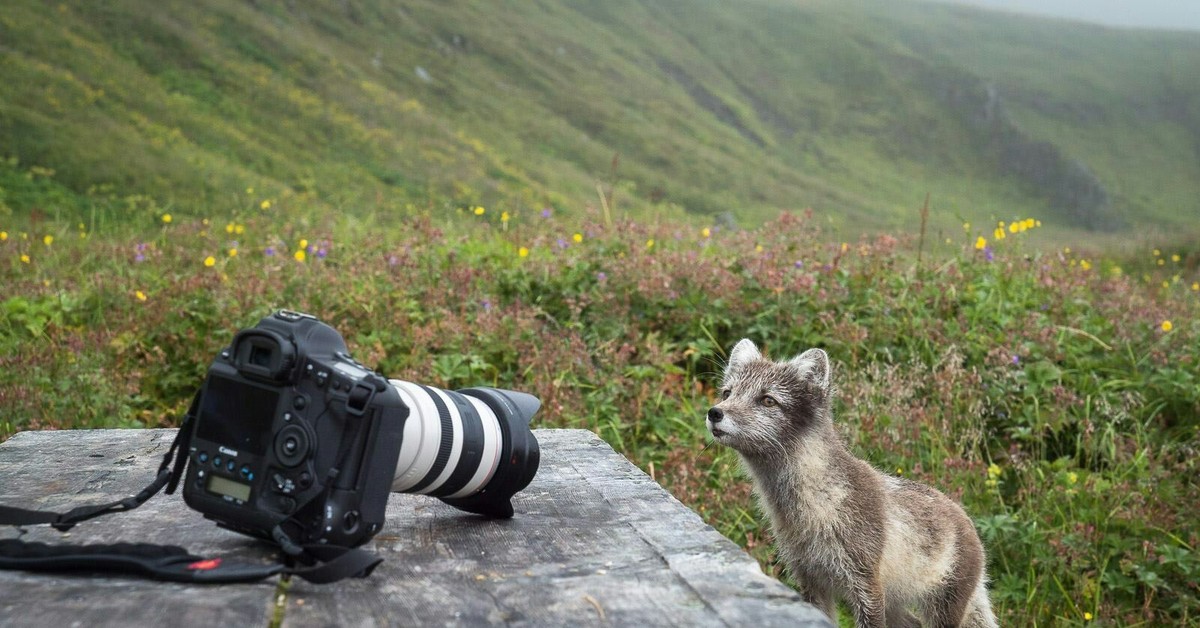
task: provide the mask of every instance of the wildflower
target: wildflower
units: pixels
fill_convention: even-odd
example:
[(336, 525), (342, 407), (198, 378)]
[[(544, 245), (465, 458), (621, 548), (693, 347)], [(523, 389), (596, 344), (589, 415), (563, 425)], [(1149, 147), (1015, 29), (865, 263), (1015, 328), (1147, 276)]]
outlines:
[(1155, 257), (1159, 257), (1161, 256), (1161, 252), (1159, 248), (1158, 250), (1157, 248), (1153, 250), (1153, 254)]
[(1191, 289), (1194, 291), (1200, 291), (1200, 282), (1193, 282), (1192, 286), (1191, 284)]
[(896, 470), (896, 474), (899, 475), (903, 475), (903, 469), (899, 467)]
[(994, 230), (993, 235), (995, 240), (1001, 240), (1005, 239), (1006, 235), (1005, 231), (1003, 227), (999, 227)]
[(1077, 473), (1072, 471), (1068, 473), (1066, 477), (1067, 483), (1073, 485), (1077, 483), (1078, 477)]
[(983, 236), (979, 236), (975, 243), (975, 250), (983, 250), (987, 245), (987, 241)]
[(573, 241), (576, 243), (581, 243), (583, 240), (583, 235), (580, 233), (575, 233), (573, 236)]
[(569, 245), (567, 241), (559, 237), (556, 241), (556, 246), (560, 249), (566, 249)]
[(1063, 252), (1065, 253), (1064, 254), (1068, 255), (1072, 252), (1071, 251), (1070, 247), (1064, 247)]
[(701, 230), (701, 234), (702, 238), (709, 238), (711, 235), (711, 231), (709, 227), (705, 227)]
[(1041, 221), (1036, 219), (1034, 223), (1036, 227), (1041, 227), (1042, 225)]
[(754, 249), (756, 253), (760, 253), (764, 250), (761, 244), (756, 244), (755, 249)]
[(529, 255), (529, 249), (523, 246), (518, 249), (518, 256), (523, 259)]
[(142, 290), (136, 290), (135, 295), (136, 299), (143, 302), (147, 300), (147, 296)]
[(296, 261), (300, 262), (304, 262), (306, 258), (306, 253), (303, 248), (296, 251), (293, 256)]
[(648, 239), (646, 242), (645, 246), (647, 250), (649, 250), (653, 248), (655, 244), (655, 243), (654, 239)]
[(1020, 360), (1019, 355), (1014, 354), (1012, 357), (1012, 362), (1015, 366), (1020, 364)]
[(52, 235), (48, 234), (44, 236), (43, 241), (46, 246), (50, 246), (53, 243), (54, 239)]
[(263, 210), (269, 210), (272, 204), (270, 200), (263, 200), (260, 204), (260, 208)]
[(601, 271), (596, 273), (596, 277), (597, 281), (602, 282), (604, 282), (607, 278), (607, 276), (605, 272)]
[(509, 212), (505, 211), (503, 211), (500, 219), (502, 223), (506, 223), (510, 221), (510, 216)]
[(1156, 262), (1158, 266), (1163, 266), (1165, 263), (1164, 259), (1159, 258)]
[(1164, 280), (1161, 285), (1163, 286), (1161, 287), (1165, 289), (1169, 288), (1169, 284), (1170, 285), (1168, 281)]
[(228, 256), (232, 258), (232, 257), (236, 257), (238, 254), (238, 249), (236, 248), (230, 248), (228, 251)]
[(22, 263), (29, 264), (31, 260), (30, 261), (30, 257), (26, 254), (21, 254), (20, 256), (20, 260)]
[(274, 256), (276, 252), (274, 247), (273, 246), (269, 246), (264, 250), (264, 254), (269, 257), (273, 257)]
[(1178, 263), (1182, 260), (1179, 254), (1172, 254), (1171, 259), (1172, 263)]
[(1164, 320), (1161, 324), (1161, 328), (1163, 332), (1170, 332), (1173, 328), (1173, 323), (1169, 320)]
[(989, 246), (984, 248), (985, 257), (986, 261), (990, 262), (994, 260), (994, 253), (992, 248)]
[(307, 249), (308, 245), (308, 240), (306, 239), (301, 239), (298, 244), (298, 248), (302, 250)]
[(969, 232), (972, 225), (968, 222), (964, 222), (963, 224), (963, 228), (964, 232)]
[(254, 188), (252, 187), (247, 187), (246, 190), (246, 194), (249, 195), (253, 195), (254, 193)]
[(1089, 260), (1084, 259), (1080, 261), (1080, 267), (1084, 270), (1090, 270), (1092, 266), (1092, 265)]
[(551, 217), (552, 213), (552, 209), (548, 207), (546, 208), (545, 208), (541, 211), (541, 215), (543, 218), (547, 218)]
[(1009, 231), (1014, 234), (1018, 233), (1019, 232), (1021, 223), (1012, 223), (1009, 227)]
[(327, 256), (328, 250), (324, 247), (319, 247), (316, 252), (318, 258), (323, 259)]
[(204, 263), (205, 267), (213, 267), (216, 262), (215, 257), (210, 255), (205, 258)]
[(480, 206), (476, 206), (475, 208), (474, 206), (473, 213), (477, 216), (482, 216), (485, 212), (486, 211), (484, 207)]
[(802, 269), (804, 268), (804, 264), (802, 260), (798, 260), (794, 262), (794, 268), (798, 269)]
[(225, 233), (230, 234), (234, 233), (235, 229), (235, 224), (231, 222), (232, 223), (228, 223), (225, 227)]
[(0, 231), (0, 241), (6, 241), (8, 238), (8, 233), (5, 231)]
[(166, 224), (170, 224), (173, 219), (172, 215), (169, 213), (164, 213), (161, 217), (162, 222)]
[(235, 227), (234, 233), (239, 235), (244, 233), (245, 229), (245, 226), (241, 224), (236, 224)]
[(848, 251), (849, 247), (848, 243), (843, 242), (841, 245), (841, 251), (842, 253), (846, 253)]
[(1085, 621), (1090, 621), (1094, 618), (1091, 612), (1084, 612), (1083, 617)]

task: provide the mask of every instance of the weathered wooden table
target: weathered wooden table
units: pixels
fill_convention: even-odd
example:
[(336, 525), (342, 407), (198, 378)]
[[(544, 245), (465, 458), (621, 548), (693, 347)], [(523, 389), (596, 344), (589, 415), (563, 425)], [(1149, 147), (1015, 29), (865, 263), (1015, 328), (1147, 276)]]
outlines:
[[(281, 620), (284, 626), (564, 625), (679, 626), (828, 626), (826, 619), (785, 585), (762, 574), (755, 561), (589, 431), (580, 430), (534, 430), (541, 447), (541, 466), (533, 483), (513, 499), (517, 514), (512, 520), (489, 520), (466, 514), (425, 496), (394, 494), (388, 504), (388, 525), (367, 547), (387, 559), (370, 577), (321, 586), (294, 579), (288, 586), (274, 580), (238, 585), (185, 585), (118, 576), (52, 575), (0, 570), (0, 626), (146, 625), (251, 626)], [(0, 445), (0, 504), (57, 511), (134, 494), (150, 481), (176, 430), (153, 430), (108, 430), (19, 433)], [(187, 507), (179, 495), (158, 495), (137, 510), (83, 522), (65, 536), (44, 525), (27, 527), (23, 539), (51, 543), (141, 542), (183, 546), (193, 553), (272, 562), (275, 554), (268, 545), (219, 528)], [(18, 528), (0, 526), (0, 538), (18, 537)]]

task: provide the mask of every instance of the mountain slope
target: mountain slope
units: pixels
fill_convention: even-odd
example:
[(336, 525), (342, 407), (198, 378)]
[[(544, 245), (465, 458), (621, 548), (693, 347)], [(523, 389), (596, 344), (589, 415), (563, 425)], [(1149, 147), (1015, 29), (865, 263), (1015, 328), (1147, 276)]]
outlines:
[[(908, 222), (926, 192), (932, 192), (940, 223), (1034, 214), (1061, 228), (1100, 229), (1193, 225), (1200, 195), (1200, 36), (1114, 30), (915, 3), (754, 0), (725, 1), (547, 0), (536, 3), (354, 1), (325, 5), (263, 1), (45, 3), (17, 0), (0, 17), (0, 151), (15, 159), (0, 167), (1, 200), (14, 211), (95, 212), (98, 206), (117, 218), (169, 208), (197, 213), (236, 202), (247, 187), (264, 197), (309, 196), (338, 209), (400, 211), (409, 203), (435, 209), (480, 203), (519, 210), (549, 204), (567, 210), (598, 202), (597, 184), (613, 188), (616, 204), (639, 212), (669, 206), (754, 223), (781, 210), (812, 206), (836, 225), (881, 229)], [(23, 194), (31, 165), (52, 170), (58, 205), (45, 208), (44, 196)]]

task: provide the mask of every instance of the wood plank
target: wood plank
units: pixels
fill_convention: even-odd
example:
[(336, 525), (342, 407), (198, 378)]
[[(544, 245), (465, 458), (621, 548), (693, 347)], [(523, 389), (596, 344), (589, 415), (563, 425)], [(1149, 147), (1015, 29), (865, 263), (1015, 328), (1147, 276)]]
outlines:
[[(540, 470), (531, 485), (513, 499), (517, 514), (512, 520), (490, 520), (468, 515), (425, 496), (394, 494), (388, 503), (388, 526), (366, 547), (387, 559), (370, 577), (320, 587), (295, 579), (284, 599), (285, 626), (468, 625), (776, 625), (829, 626), (827, 620), (786, 586), (762, 574), (755, 561), (589, 431), (579, 430), (535, 430), (542, 452)], [(247, 585), (195, 586), (109, 576), (56, 576), (0, 571), (0, 626), (159, 624), (184, 618), (188, 625), (267, 625), (275, 599), (274, 581)], [(21, 433), (0, 445), (0, 504), (60, 510), (132, 494), (148, 483), (174, 436), (174, 430), (97, 430)], [(24, 538), (53, 543), (133, 541), (181, 545), (194, 552), (269, 562), (274, 554), (269, 546), (214, 526), (175, 496), (157, 496), (135, 511), (85, 522), (64, 536), (45, 526), (30, 526)], [(0, 539), (16, 536), (15, 528), (0, 528)]]

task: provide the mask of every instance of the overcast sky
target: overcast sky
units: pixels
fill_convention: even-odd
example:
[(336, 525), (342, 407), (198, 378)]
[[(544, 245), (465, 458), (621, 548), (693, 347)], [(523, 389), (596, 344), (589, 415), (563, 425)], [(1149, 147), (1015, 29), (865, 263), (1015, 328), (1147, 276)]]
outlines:
[(1060, 17), (1108, 25), (1147, 28), (1200, 30), (1200, 0), (941, 0), (1008, 11)]

